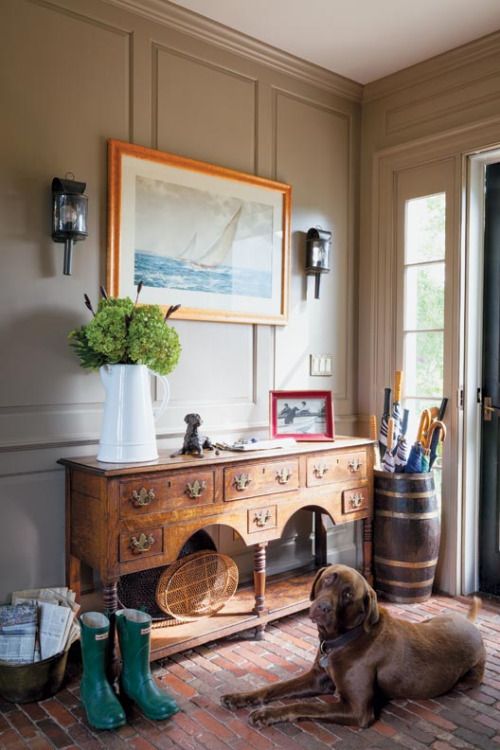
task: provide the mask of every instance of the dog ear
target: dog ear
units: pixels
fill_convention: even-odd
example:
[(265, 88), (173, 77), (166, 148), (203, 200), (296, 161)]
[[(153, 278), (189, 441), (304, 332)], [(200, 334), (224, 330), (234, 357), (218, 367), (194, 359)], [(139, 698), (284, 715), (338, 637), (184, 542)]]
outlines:
[(310, 595), (310, 600), (313, 601), (316, 597), (316, 593), (315, 591), (317, 583), (318, 582), (320, 577), (324, 570), (326, 570), (326, 566), (321, 568), (317, 571), (316, 575), (312, 584)]
[(370, 626), (376, 624), (379, 619), (379, 612), (377, 598), (375, 591), (367, 584), (367, 590), (364, 597), (365, 613), (365, 617), (363, 623), (364, 628), (367, 633), (370, 629)]

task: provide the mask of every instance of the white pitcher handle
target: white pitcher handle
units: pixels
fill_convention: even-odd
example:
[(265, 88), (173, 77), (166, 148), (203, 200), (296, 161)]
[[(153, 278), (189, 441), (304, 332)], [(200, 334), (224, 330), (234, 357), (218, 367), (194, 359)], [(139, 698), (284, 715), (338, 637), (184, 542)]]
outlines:
[(158, 407), (154, 407), (153, 410), (155, 420), (157, 420), (165, 411), (169, 401), (170, 397), (170, 391), (169, 382), (166, 376), (160, 375), (152, 370), (148, 370), (152, 375), (157, 377), (159, 381), (163, 384), (163, 396), (160, 404)]

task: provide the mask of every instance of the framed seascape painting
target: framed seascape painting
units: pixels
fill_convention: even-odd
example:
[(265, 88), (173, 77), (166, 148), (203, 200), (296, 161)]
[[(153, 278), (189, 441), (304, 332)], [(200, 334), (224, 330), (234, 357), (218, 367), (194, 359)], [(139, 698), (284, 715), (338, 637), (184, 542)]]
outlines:
[(299, 441), (334, 441), (334, 421), (332, 395), (330, 391), (290, 391), (279, 390), (270, 392), (270, 433), (272, 438), (292, 437)]
[(108, 242), (107, 287), (110, 295), (134, 297), (137, 284), (143, 282), (141, 301), (165, 306), (182, 305), (175, 317), (197, 320), (283, 324), (287, 322), (287, 290), (288, 284), (291, 187), (285, 184), (201, 162), (111, 139), (108, 143)]

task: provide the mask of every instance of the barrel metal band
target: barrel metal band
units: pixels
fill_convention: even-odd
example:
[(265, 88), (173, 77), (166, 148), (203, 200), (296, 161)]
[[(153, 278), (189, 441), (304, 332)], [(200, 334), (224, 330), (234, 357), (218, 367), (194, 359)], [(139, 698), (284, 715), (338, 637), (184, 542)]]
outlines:
[(402, 588), (407, 588), (412, 589), (423, 588), (427, 586), (432, 586), (434, 579), (433, 577), (429, 579), (421, 581), (415, 582), (405, 582), (385, 579), (377, 576), (377, 583), (389, 585)]
[(375, 493), (377, 495), (381, 495), (390, 497), (407, 498), (430, 498), (435, 496), (435, 490), (428, 491), (424, 492), (397, 492), (381, 489), (377, 487)]
[(440, 515), (438, 511), (429, 512), (423, 513), (407, 513), (390, 511), (386, 510), (376, 509), (375, 514), (377, 516), (387, 517), (391, 518), (411, 520), (426, 520), (436, 518)]
[(418, 569), (430, 567), (437, 566), (438, 558), (423, 562), (408, 562), (396, 560), (392, 560), (378, 556), (379, 555), (374, 555), (374, 561), (387, 566), (396, 567)]

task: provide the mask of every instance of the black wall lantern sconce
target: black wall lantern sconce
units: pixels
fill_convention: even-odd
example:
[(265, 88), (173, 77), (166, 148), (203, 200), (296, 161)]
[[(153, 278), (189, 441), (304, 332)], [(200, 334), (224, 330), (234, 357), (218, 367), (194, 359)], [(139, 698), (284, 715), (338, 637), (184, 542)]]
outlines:
[(315, 275), (315, 298), (319, 300), (320, 284), (321, 275), (330, 272), (330, 251), (332, 240), (332, 232), (318, 228), (312, 228), (308, 230), (306, 237), (306, 275)]
[(52, 216), (52, 239), (56, 242), (60, 243), (64, 242), (64, 260), (63, 273), (70, 276), (72, 272), (72, 251), (74, 242), (85, 239), (88, 235), (87, 226), (88, 199), (84, 192), (87, 183), (78, 182), (73, 179), (74, 175), (69, 173), (63, 178), (54, 178), (52, 182), (53, 209)]

